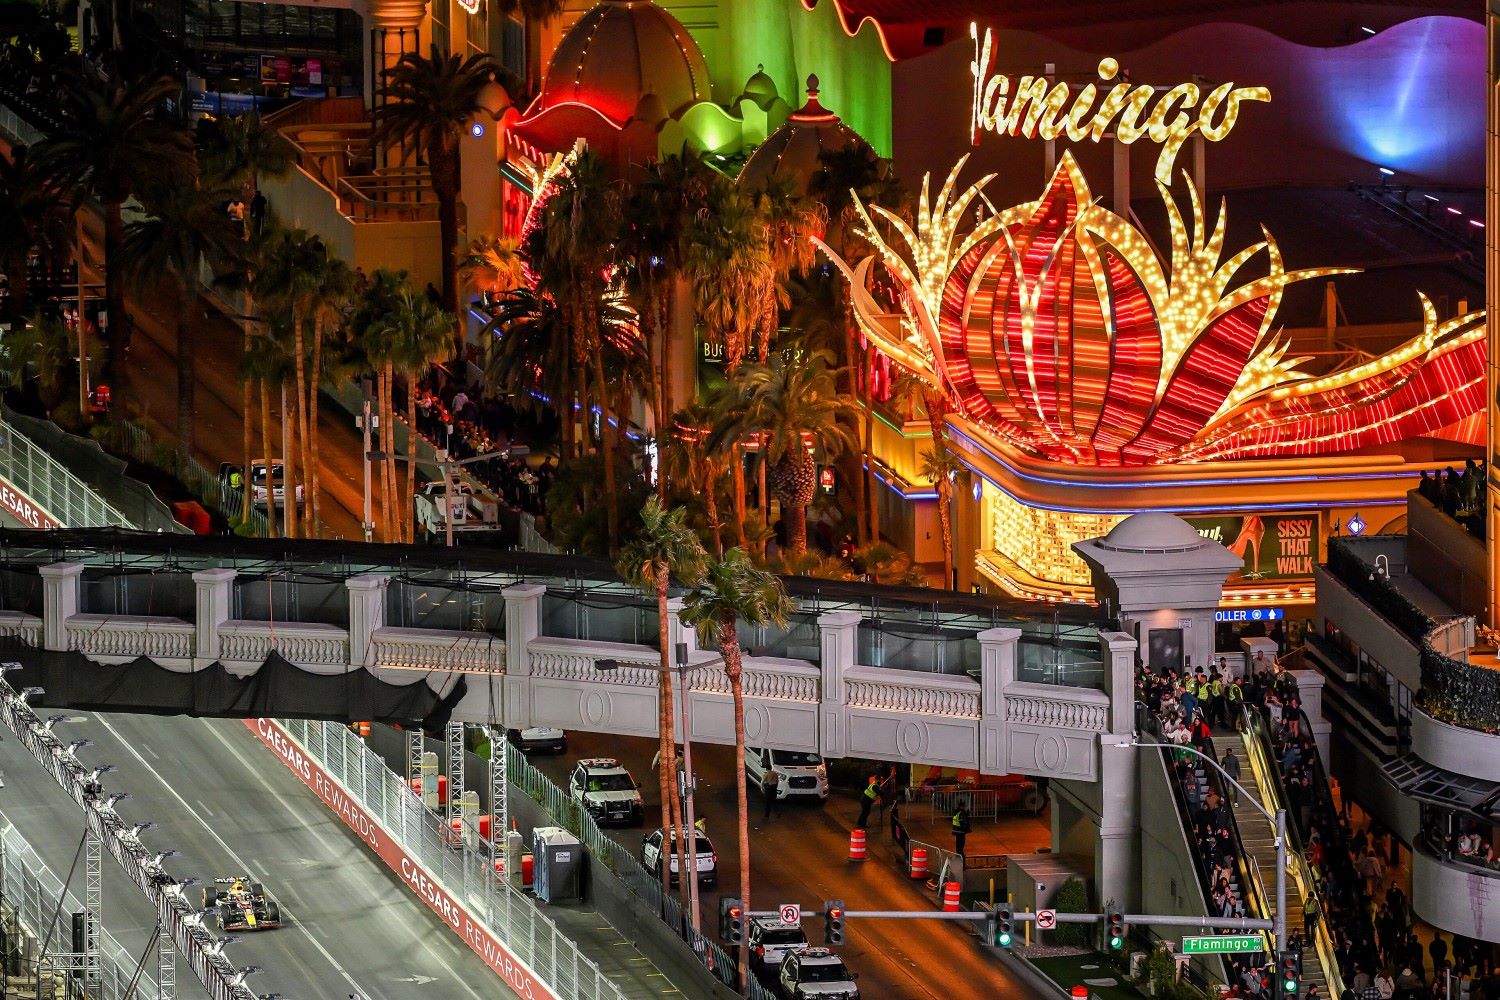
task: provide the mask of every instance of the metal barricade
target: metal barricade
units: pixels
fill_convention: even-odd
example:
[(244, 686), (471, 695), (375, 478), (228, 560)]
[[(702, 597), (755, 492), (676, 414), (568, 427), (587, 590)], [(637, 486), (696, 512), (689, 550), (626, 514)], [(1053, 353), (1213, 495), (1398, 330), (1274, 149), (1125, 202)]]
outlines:
[[(13, 918), (33, 937), (41, 941), (51, 940), (51, 952), (65, 951), (71, 939), (72, 913), (83, 911), (83, 904), (71, 891), (64, 893), (62, 884), (14, 827), (8, 824), (0, 832), (0, 919)], [(99, 929), (102, 1000), (156, 1000), (158, 993), (156, 983), (143, 972), (136, 978), (133, 994), (129, 986), (142, 959), (132, 955), (104, 928)], [(26, 977), (30, 979), (36, 974), (34, 964)], [(148, 948), (154, 951), (154, 942)]]
[[(546, 915), (507, 882), (496, 878), (490, 866), (490, 847), (476, 836), (464, 838), (463, 846), (455, 847), (444, 817), (427, 809), (402, 776), (393, 773), (379, 756), (345, 726), (336, 723), (278, 719), (277, 724), (299, 743), (304, 751), (359, 800), (362, 807), (383, 826), (387, 834), (418, 860), (451, 897), (462, 900), (472, 916), (505, 944), (564, 1000), (625, 1000), (623, 993)], [(518, 771), (512, 771), (512, 781), (517, 781)]]
[[(18, 491), (33, 501), (65, 527), (136, 527), (86, 484), (43, 449), (9, 424), (0, 424), (0, 474)], [(27, 526), (40, 528), (46, 525), (39, 522)], [(25, 515), (16, 515), (25, 524)]]

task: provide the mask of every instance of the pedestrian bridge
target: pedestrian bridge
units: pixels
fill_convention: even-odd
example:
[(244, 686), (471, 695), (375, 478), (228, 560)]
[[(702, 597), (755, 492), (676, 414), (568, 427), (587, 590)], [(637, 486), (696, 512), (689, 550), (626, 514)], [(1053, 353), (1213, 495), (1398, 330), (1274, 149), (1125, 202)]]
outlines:
[[(105, 530), (0, 533), (0, 657), (23, 665), (15, 686), (40, 685), (39, 704), (103, 711), (380, 720), (435, 727), (448, 720), (652, 736), (657, 732), (656, 602), (622, 583), (607, 564), (569, 557), (419, 547), (158, 536)], [(1011, 602), (940, 592), (791, 579), (796, 611), (785, 629), (743, 629), (747, 734), (753, 744), (814, 752), (1088, 781), (1100, 778), (1100, 747), (1132, 732), (1134, 638), (1100, 629), (1092, 609)], [(672, 599), (668, 634), (687, 649), (686, 685), (693, 740), (732, 744), (734, 731), (729, 683), (720, 663), (678, 619), (680, 599)]]

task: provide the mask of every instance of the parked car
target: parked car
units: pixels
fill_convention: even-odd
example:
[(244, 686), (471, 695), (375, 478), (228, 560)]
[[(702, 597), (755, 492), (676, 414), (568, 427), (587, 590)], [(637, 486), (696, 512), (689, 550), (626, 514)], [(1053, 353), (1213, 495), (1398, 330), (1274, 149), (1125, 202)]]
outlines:
[(748, 781), (758, 788), (765, 772), (773, 769), (780, 777), (777, 792), (778, 799), (804, 798), (826, 800), (829, 794), (829, 787), (826, 764), (819, 754), (801, 751), (746, 747), (746, 765)]
[[(692, 863), (700, 886), (712, 886), (716, 883), (717, 871), (717, 853), (706, 833), (699, 832), (695, 839)], [(641, 854), (643, 866), (649, 871), (660, 874), (663, 863), (663, 831), (659, 829), (644, 837)], [(680, 861), (676, 848), (676, 833), (674, 829), (670, 838), (671, 847), (667, 852), (671, 883), (677, 885), (680, 875)]]

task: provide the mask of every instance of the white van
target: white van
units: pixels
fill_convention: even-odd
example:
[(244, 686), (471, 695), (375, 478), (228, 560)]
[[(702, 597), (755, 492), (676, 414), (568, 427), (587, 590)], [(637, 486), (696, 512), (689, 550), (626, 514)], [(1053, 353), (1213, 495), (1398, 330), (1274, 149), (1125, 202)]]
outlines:
[(795, 797), (827, 799), (829, 792), (826, 764), (818, 754), (800, 751), (746, 747), (746, 768), (748, 780), (758, 787), (766, 770), (773, 770), (779, 775), (778, 798), (784, 800)]

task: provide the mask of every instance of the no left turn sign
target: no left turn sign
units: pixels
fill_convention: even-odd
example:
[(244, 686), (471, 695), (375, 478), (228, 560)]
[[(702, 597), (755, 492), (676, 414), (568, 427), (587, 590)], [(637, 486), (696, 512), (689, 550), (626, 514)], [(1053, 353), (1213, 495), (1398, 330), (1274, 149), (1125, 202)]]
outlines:
[(1052, 909), (1039, 909), (1036, 914), (1035, 922), (1038, 929), (1045, 930), (1055, 929), (1056, 923), (1056, 911)]

